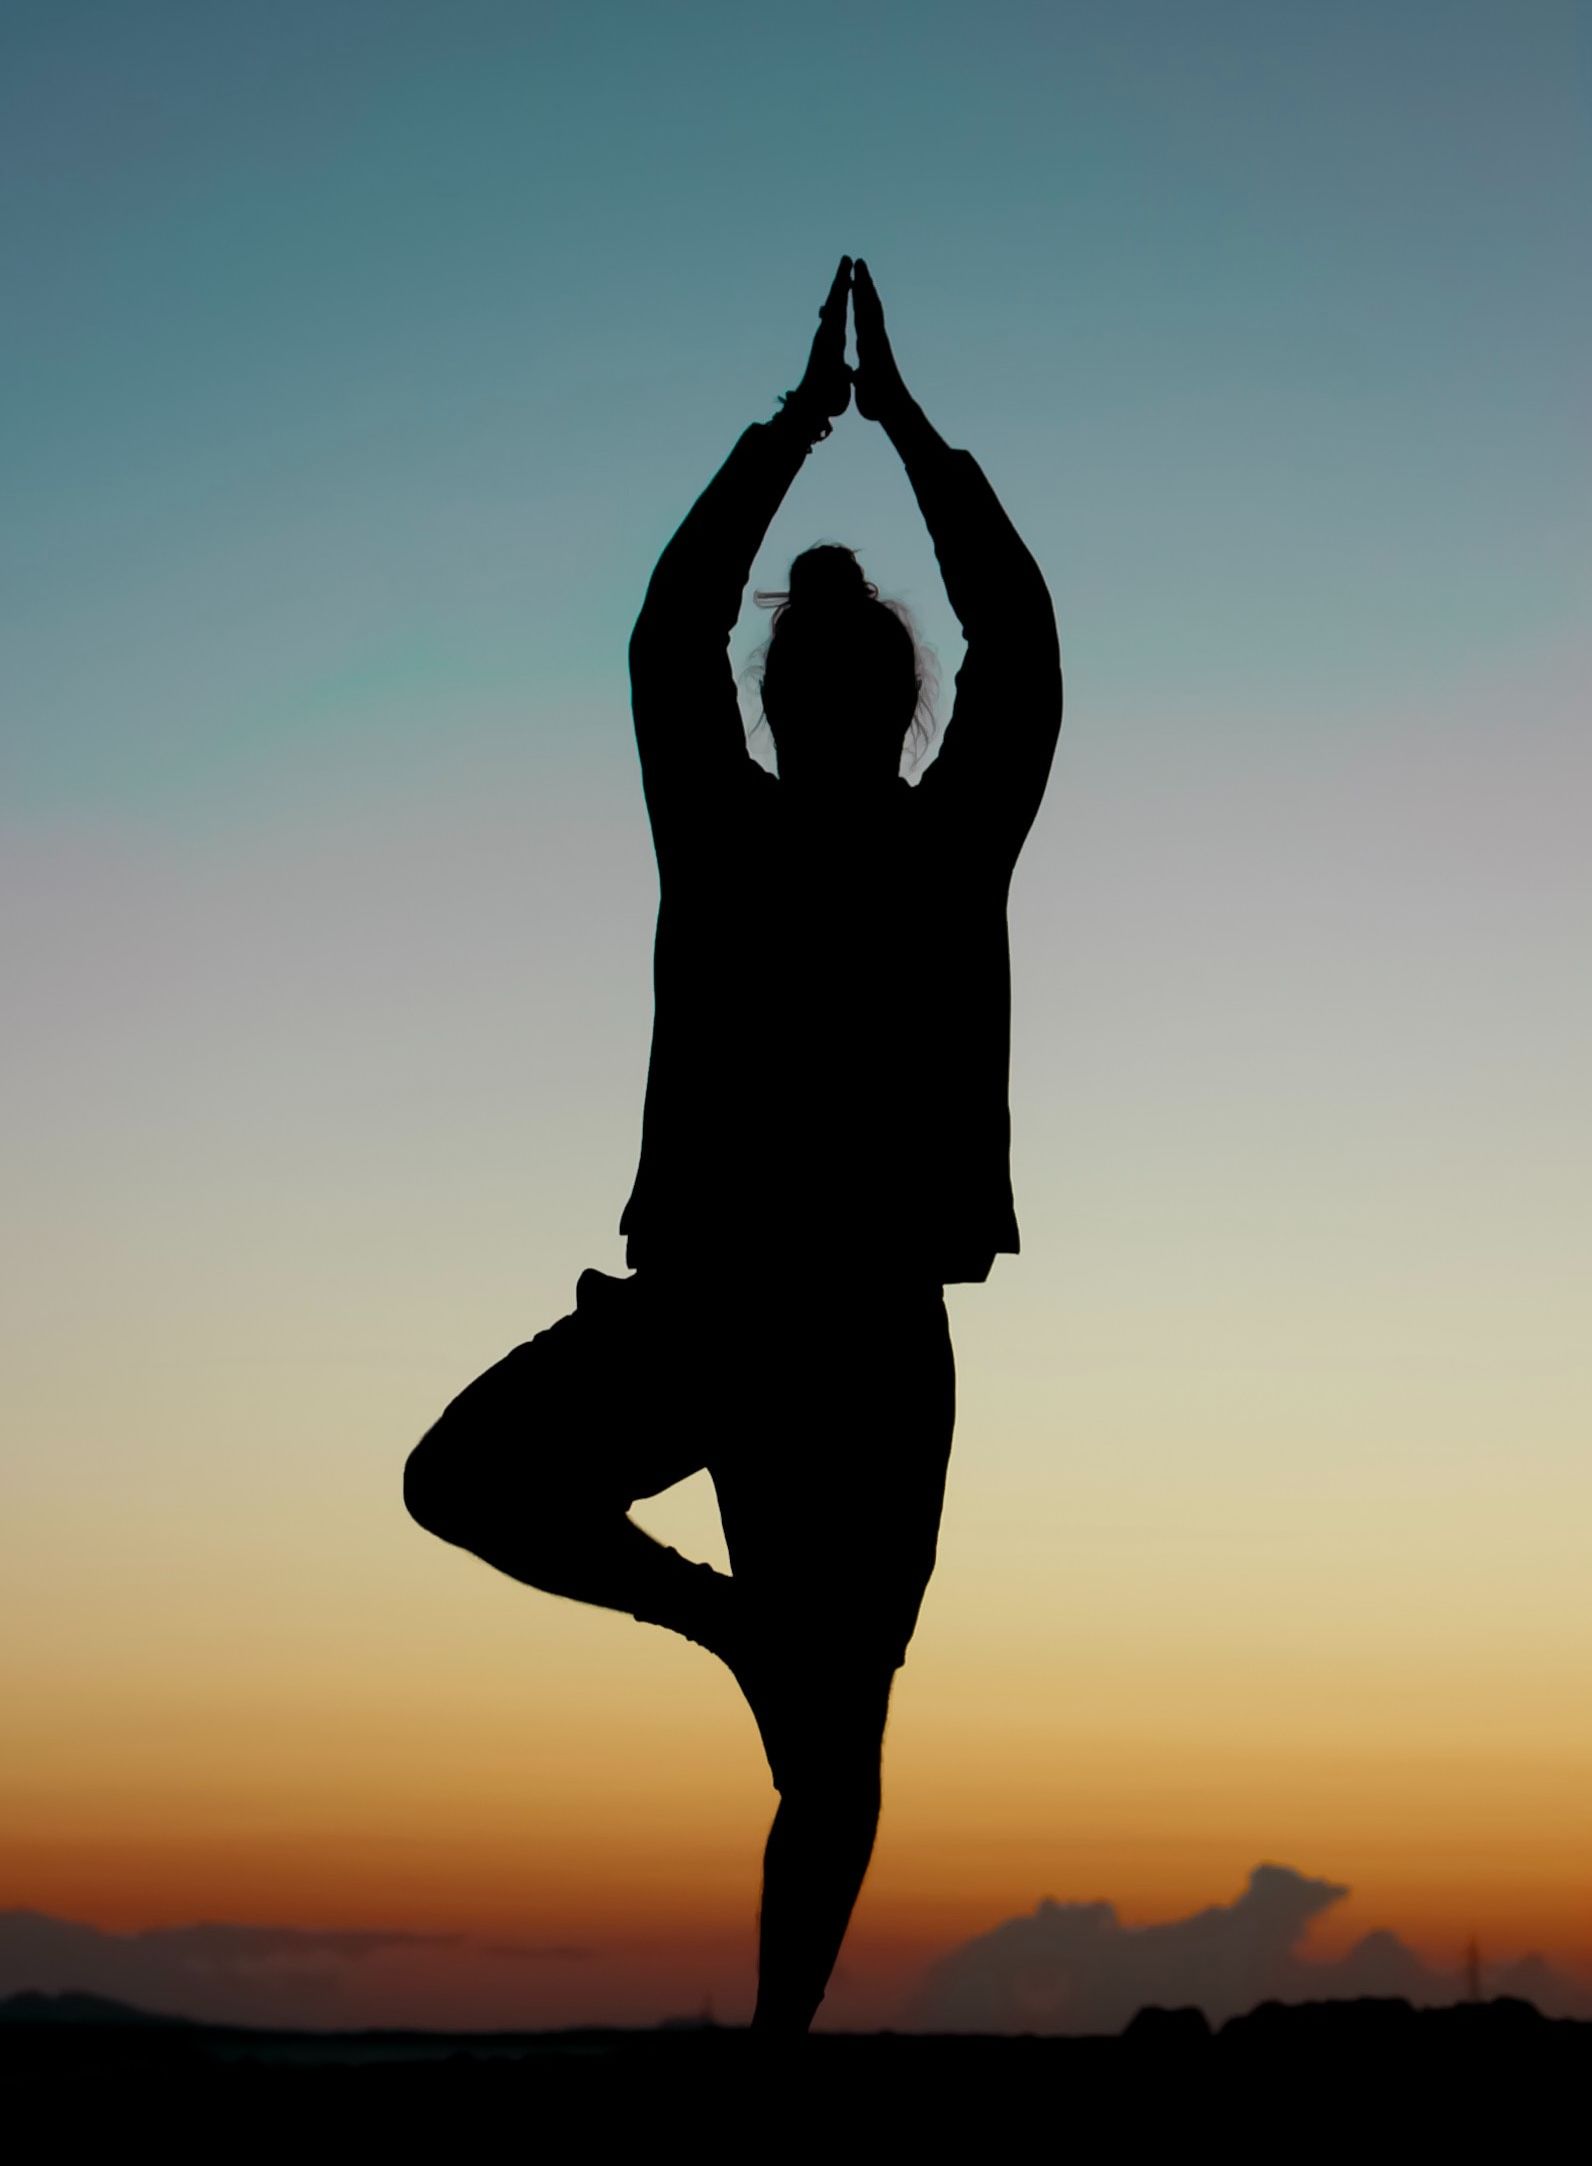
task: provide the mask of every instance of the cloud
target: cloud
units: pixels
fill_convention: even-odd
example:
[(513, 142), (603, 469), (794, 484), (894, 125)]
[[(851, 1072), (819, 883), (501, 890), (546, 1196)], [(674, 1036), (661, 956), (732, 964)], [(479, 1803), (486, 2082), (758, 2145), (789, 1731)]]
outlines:
[(120, 1933), (34, 1911), (0, 1911), (0, 1995), (27, 1990), (97, 1992), (155, 2011), (195, 2015), (211, 2021), (313, 2026), (348, 2018), (345, 1993), (352, 1973), (395, 1955), (467, 1958), (488, 1954), (521, 1959), (577, 1959), (590, 1951), (564, 1945), (496, 1944), (485, 1947), (458, 1934), (322, 1930), (212, 1922)]
[[(951, 1950), (928, 1970), (907, 2016), (916, 2028), (959, 2031), (1114, 2033), (1143, 2005), (1199, 2006), (1214, 2024), (1270, 1998), (1288, 2001), (1368, 1995), (1405, 1997), (1417, 2004), (1450, 2004), (1467, 1990), (1463, 1972), (1431, 1966), (1390, 1931), (1372, 1931), (1334, 1961), (1308, 1961), (1298, 1951), (1306, 1926), (1349, 1894), (1347, 1887), (1270, 1863), (1256, 1866), (1238, 1898), (1165, 1923), (1125, 1927), (1110, 1902), (1061, 1903), (1047, 1897), (1031, 1914), (1009, 1920)], [(1486, 1970), (1482, 1982), (1486, 1995), (1519, 1994), (1550, 2014), (1592, 2014), (1592, 1993), (1536, 1956)]]

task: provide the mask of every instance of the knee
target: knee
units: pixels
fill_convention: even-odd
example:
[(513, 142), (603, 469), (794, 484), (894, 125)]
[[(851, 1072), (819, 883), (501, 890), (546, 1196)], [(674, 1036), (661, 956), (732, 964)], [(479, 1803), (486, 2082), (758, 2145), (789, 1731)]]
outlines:
[(440, 1422), (427, 1432), (406, 1458), (403, 1473), (403, 1501), (410, 1516), (425, 1530), (446, 1539), (457, 1539), (463, 1501), (458, 1455), (449, 1451)]
[(533, 1473), (527, 1439), (516, 1431), (505, 1438), (497, 1424), (451, 1408), (430, 1428), (406, 1458), (403, 1471), (403, 1500), (410, 1517), (429, 1534), (491, 1560), (507, 1542), (526, 1570), (561, 1554), (587, 1517), (563, 1470), (538, 1464)]
[(776, 1729), (765, 1737), (772, 1780), (780, 1798), (809, 1823), (831, 1823), (838, 1827), (877, 1820), (881, 1799), (882, 1730), (842, 1733), (804, 1724), (782, 1734)]
[(511, 1503), (508, 1478), (511, 1464), (494, 1429), (462, 1395), (432, 1425), (409, 1454), (403, 1469), (403, 1498), (408, 1513), (425, 1530), (445, 1540), (470, 1548), (480, 1537), (483, 1528), (501, 1524)]
[(407, 1457), (402, 1475), (405, 1508), (420, 1526), (444, 1539), (471, 1547), (484, 1529), (499, 1528), (507, 1513), (519, 1521), (521, 1498), (531, 1464), (544, 1465), (548, 1455), (536, 1438), (545, 1425), (545, 1411), (532, 1387), (536, 1341), (517, 1346), (452, 1398)]
[(849, 1820), (878, 1813), (884, 1739), (894, 1672), (859, 1670), (855, 1655), (844, 1654), (831, 1663), (819, 1662), (805, 1672), (799, 1683), (768, 1708), (763, 1733), (774, 1784), (782, 1799), (801, 1809), (804, 1817)]

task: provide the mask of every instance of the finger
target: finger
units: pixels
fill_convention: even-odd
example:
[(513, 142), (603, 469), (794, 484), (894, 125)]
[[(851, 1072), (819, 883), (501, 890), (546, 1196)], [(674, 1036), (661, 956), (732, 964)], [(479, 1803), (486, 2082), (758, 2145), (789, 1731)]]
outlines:
[(825, 301), (820, 312), (823, 318), (838, 312), (843, 313), (852, 272), (852, 259), (843, 255)]
[(854, 271), (853, 304), (859, 323), (866, 322), (870, 328), (882, 328), (882, 309), (877, 292), (864, 261), (858, 258)]

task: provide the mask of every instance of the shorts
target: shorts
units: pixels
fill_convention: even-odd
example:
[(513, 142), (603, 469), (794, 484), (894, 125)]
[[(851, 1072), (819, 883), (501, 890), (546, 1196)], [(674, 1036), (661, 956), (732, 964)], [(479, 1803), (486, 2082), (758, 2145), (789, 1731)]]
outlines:
[(560, 1507), (623, 1511), (705, 1468), (714, 1482), (732, 1571), (761, 1620), (791, 1647), (807, 1645), (892, 1670), (902, 1665), (934, 1567), (955, 1414), (954, 1362), (942, 1287), (781, 1284), (749, 1274), (744, 1289), (651, 1272), (620, 1279), (591, 1269), (580, 1274), (574, 1311), (505, 1356), (452, 1402), (477, 1440), (491, 1439), (493, 1489), (548, 1524)]

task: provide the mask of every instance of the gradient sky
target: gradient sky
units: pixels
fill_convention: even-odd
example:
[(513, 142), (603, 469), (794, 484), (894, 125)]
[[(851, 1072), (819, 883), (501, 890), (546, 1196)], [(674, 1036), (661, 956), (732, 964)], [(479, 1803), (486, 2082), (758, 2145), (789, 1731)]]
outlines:
[[(239, 1922), (463, 1934), (592, 1952), (379, 2004), (429, 2019), (640, 2020), (700, 1999), (745, 2011), (767, 1786), (748, 1715), (699, 1650), (507, 1582), (413, 1527), (398, 1492), (403, 1454), (461, 1383), (568, 1308), (581, 1267), (618, 1269), (647, 1057), (654, 872), (628, 720), (625, 641), (656, 553), (742, 429), (796, 381), (838, 255), (868, 256), (907, 380), (949, 441), (975, 451), (1047, 573), (1062, 630), (1068, 706), (1053, 782), (1014, 884), (1014, 1171), (1024, 1253), (952, 1297), (961, 1407), (939, 1571), (896, 1699), (881, 1844), (826, 2020), (885, 2020), (923, 1961), (1038, 1900), (1108, 1898), (1133, 1922), (1229, 1900), (1266, 1857), (1353, 1888), (1318, 1930), (1323, 1954), (1375, 1923), (1446, 1960), (1466, 1937), (1592, 1969), (1592, 1461), (1587, 632), (1587, 14), (1564, 0), (810, 6), (800, 14), (730, 5), (13, 3), (3, 27), (3, 915), (8, 1015), (3, 1519), (0, 1523), (0, 1900), (114, 1928)], [(917, 612), (949, 686), (961, 649), (906, 482), (879, 433), (849, 414), (800, 475), (753, 574), (777, 585), (797, 548), (838, 537)], [(665, 1537), (722, 1559), (704, 1478), (644, 1514)], [(902, 941), (935, 939), (935, 897), (903, 908)], [(770, 1148), (745, 1079), (745, 1148)], [(932, 1078), (901, 1145), (933, 1128)], [(737, 666), (767, 625), (748, 599)]]

